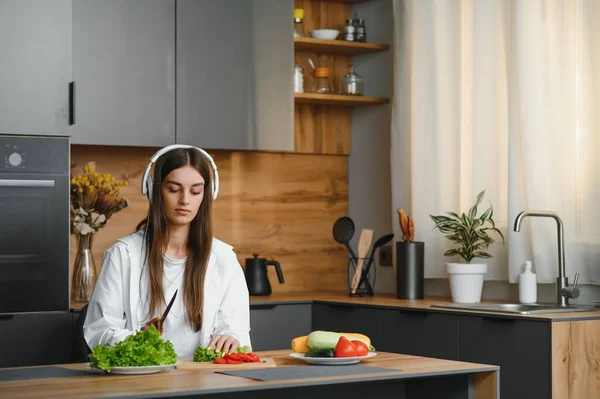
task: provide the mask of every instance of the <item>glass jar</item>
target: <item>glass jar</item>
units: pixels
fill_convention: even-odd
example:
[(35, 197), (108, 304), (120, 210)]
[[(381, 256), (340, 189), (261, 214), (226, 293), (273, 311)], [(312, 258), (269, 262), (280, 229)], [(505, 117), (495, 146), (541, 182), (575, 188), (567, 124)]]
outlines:
[(293, 74), (294, 80), (294, 92), (297, 93), (303, 93), (304, 91), (304, 81), (303, 77), (304, 73), (304, 67), (297, 63), (295, 63), (294, 68), (294, 76)]
[(313, 93), (328, 94), (333, 93), (333, 87), (330, 78), (330, 69), (327, 67), (318, 67), (313, 70)]
[(350, 67), (350, 71), (342, 77), (341, 84), (341, 93), (347, 95), (364, 96), (364, 81), (362, 77), (356, 72), (356, 68), (352, 65)]
[(302, 37), (304, 36), (303, 31), (303, 27), (304, 9), (294, 9), (293, 13), (294, 27), (294, 37)]

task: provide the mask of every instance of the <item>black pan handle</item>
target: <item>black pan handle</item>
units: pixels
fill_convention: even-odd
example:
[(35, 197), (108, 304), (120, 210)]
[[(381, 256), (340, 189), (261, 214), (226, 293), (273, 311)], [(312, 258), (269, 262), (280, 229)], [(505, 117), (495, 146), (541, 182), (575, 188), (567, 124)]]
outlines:
[(69, 124), (70, 126), (75, 124), (75, 82), (73, 81), (69, 83)]

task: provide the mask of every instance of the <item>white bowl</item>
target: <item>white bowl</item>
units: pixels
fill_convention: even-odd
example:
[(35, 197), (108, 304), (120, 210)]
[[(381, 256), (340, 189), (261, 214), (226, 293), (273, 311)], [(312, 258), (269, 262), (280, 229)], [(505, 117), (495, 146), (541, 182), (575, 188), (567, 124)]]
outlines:
[(311, 37), (319, 39), (328, 40), (332, 40), (336, 39), (339, 34), (339, 30), (327, 29), (319, 29), (317, 30), (312, 30), (309, 32)]

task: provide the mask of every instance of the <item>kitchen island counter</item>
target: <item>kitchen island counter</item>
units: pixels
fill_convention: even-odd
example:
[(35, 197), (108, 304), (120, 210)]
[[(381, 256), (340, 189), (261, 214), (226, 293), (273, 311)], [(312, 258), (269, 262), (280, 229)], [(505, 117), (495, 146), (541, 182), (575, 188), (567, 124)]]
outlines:
[[(79, 375), (57, 378), (33, 379), (0, 383), (0, 398), (165, 398), (169, 397), (192, 398), (208, 398), (259, 397), (263, 399), (282, 397), (291, 398), (310, 397), (314, 398), (327, 397), (362, 398), (368, 397), (387, 398), (413, 398), (426, 397), (478, 399), (499, 397), (499, 367), (493, 366), (381, 352), (376, 357), (360, 362), (363, 366), (389, 369), (390, 371), (374, 373), (265, 382), (215, 373), (212, 369), (178, 369), (157, 374), (143, 375), (110, 375), (85, 372), (89, 368), (84, 364), (73, 364), (54, 366), (83, 372)], [(288, 350), (257, 352), (263, 358), (272, 358), (278, 368), (295, 366), (312, 367), (300, 360), (291, 358)]]

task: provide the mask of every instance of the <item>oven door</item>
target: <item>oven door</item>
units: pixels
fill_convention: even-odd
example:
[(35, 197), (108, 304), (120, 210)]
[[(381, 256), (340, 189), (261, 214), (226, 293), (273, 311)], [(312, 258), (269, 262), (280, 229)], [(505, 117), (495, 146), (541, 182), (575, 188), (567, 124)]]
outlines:
[(47, 311), (66, 311), (69, 307), (69, 185), (68, 175), (38, 174), (16, 174), (0, 173), (0, 313), (36, 312)]

